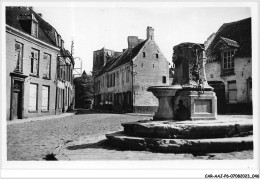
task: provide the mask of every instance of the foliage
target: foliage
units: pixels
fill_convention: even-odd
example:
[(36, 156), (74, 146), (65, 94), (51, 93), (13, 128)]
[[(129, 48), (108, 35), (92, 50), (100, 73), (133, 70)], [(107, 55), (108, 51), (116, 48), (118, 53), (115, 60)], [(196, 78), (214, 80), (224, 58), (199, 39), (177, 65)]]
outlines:
[(93, 78), (92, 76), (88, 74), (84, 71), (80, 77), (76, 77), (73, 82), (75, 86), (75, 108), (89, 108), (91, 104), (93, 97), (93, 90), (94, 92), (93, 85), (94, 87)]

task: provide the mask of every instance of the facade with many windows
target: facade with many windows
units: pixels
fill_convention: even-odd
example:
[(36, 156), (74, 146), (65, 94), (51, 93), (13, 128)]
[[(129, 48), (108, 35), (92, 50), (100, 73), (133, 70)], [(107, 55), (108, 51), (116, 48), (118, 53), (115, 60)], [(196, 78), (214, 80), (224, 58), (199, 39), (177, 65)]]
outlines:
[(205, 44), (206, 48), (207, 63), (205, 67), (207, 76), (208, 83), (213, 87), (215, 91), (218, 98), (218, 113), (235, 113), (252, 114), (252, 75), (251, 34), (251, 18), (247, 18), (239, 21), (223, 24), (217, 32), (211, 36)]
[(56, 114), (56, 107), (57, 67), (58, 63), (57, 60), (61, 50), (60, 37), (55, 29), (51, 25), (44, 21), (40, 15), (33, 11), (32, 7), (6, 7), (6, 90), (7, 94), (6, 99), (6, 108), (7, 120), (21, 119)]
[(69, 51), (64, 49), (63, 40), (62, 43), (62, 47), (57, 60), (57, 83), (56, 110), (57, 113), (61, 113), (65, 112), (74, 108), (74, 99), (75, 95), (74, 94), (75, 88), (73, 84), (73, 75), (74, 61)]
[[(151, 26), (146, 28), (147, 35), (146, 39), (142, 40), (135, 36), (128, 36), (128, 48), (123, 50), (121, 53), (102, 49), (94, 52), (93, 65), (94, 82), (95, 86), (94, 93), (94, 105), (96, 108), (105, 109), (121, 112), (151, 113), (156, 111), (158, 106), (158, 100), (152, 93), (147, 91), (148, 86), (169, 85), (169, 63), (160, 50), (154, 39), (154, 30)], [(102, 63), (97, 63), (97, 59), (104, 59), (97, 56), (101, 56), (110, 57), (100, 61)]]

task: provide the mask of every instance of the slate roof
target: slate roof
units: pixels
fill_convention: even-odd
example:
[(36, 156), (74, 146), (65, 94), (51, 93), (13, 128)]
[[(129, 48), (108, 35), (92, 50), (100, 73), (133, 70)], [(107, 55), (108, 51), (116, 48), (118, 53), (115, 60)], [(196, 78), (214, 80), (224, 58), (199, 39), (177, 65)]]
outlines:
[(66, 57), (70, 58), (71, 61), (73, 65), (73, 67), (75, 63), (73, 58), (71, 54), (68, 50), (64, 49), (61, 48), (60, 53), (60, 55)]
[(56, 46), (55, 33), (57, 33), (57, 31), (47, 22), (43, 20), (41, 16), (40, 16), (30, 8), (28, 7), (6, 7), (6, 24), (21, 31), (30, 35), (32, 35), (26, 31), (22, 25), (22, 22), (18, 20), (18, 16), (24, 14), (33, 14), (38, 22), (38, 39), (43, 41), (49, 44)]
[(235, 47), (239, 47), (238, 43), (235, 41), (227, 38), (221, 37), (220, 37), (227, 45)]
[(132, 49), (128, 49), (124, 51), (125, 52), (116, 58), (110, 60), (102, 69), (97, 76), (99, 76), (103, 74), (105, 72), (110, 71), (118, 67), (131, 61), (139, 52), (145, 44), (147, 41), (147, 39), (136, 46)]
[(181, 43), (173, 47), (186, 47), (190, 48), (194, 45), (198, 45), (202, 48), (204, 48), (204, 44), (196, 43), (188, 42), (185, 42)]
[(239, 45), (238, 52), (237, 50), (236, 56), (239, 57), (251, 57), (252, 49), (251, 38), (252, 40), (251, 33), (251, 18), (247, 18), (237, 21), (223, 24), (218, 30), (215, 35), (215, 37), (209, 45), (207, 49), (206, 50), (206, 55), (208, 59), (208, 61), (212, 61), (220, 59), (220, 54), (218, 50), (214, 50), (215, 45), (221, 40), (221, 37), (227, 43), (229, 43), (236, 46)]

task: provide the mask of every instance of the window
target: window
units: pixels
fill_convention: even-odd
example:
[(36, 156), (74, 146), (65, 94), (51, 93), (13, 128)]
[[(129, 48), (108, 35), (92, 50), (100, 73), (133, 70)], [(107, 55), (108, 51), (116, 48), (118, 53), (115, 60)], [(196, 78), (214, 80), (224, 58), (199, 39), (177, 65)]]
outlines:
[(38, 85), (36, 84), (32, 84), (31, 82), (30, 86), (30, 90), (29, 101), (29, 111), (37, 111), (37, 100), (38, 102), (37, 95), (38, 97), (37, 93), (38, 89)]
[(38, 76), (39, 68), (38, 69), (39, 65), (39, 51), (34, 49), (32, 49), (31, 56), (31, 74), (37, 76)]
[(36, 21), (32, 20), (32, 27), (31, 32), (32, 36), (37, 37), (38, 37), (38, 23)]
[(50, 87), (48, 86), (43, 86), (42, 89), (42, 111), (48, 111), (49, 109), (49, 95)]
[(15, 45), (15, 58), (16, 64), (15, 71), (20, 72), (22, 72), (23, 56), (23, 44), (22, 44), (18, 42), (16, 42)]
[(166, 81), (166, 76), (163, 76), (162, 79), (162, 83), (164, 83), (165, 85)]
[(153, 63), (153, 67), (154, 69), (154, 65)]
[(42, 64), (43, 62), (43, 69), (44, 73), (43, 71), (43, 76), (44, 78), (48, 78), (49, 80), (51, 73), (50, 75), (51, 69), (51, 55), (46, 53), (44, 53), (43, 60)]
[(144, 51), (143, 53), (143, 57), (146, 57), (146, 55)]
[(143, 67), (143, 63), (142, 62), (141, 67)]
[(119, 85), (119, 71), (117, 71), (116, 74), (116, 80), (117, 82), (116, 81), (118, 87)]
[(113, 86), (115, 86), (115, 73), (113, 73)]
[(229, 50), (231, 51), (226, 51), (222, 52), (222, 56), (223, 68), (223, 72), (222, 70), (223, 75), (235, 74), (234, 73), (234, 60), (233, 56), (234, 54), (234, 50)]
[(250, 78), (247, 80), (247, 84), (248, 88), (247, 86), (248, 90), (248, 101), (251, 102), (252, 100), (252, 78)]
[(63, 100), (63, 89), (59, 89), (60, 93), (59, 94), (60, 98), (58, 99), (60, 99), (59, 104), (59, 108), (62, 108)]
[(63, 80), (66, 80), (66, 76), (65, 67), (62, 68), (63, 72)]
[(121, 84), (124, 85), (124, 78), (125, 74), (124, 76), (124, 70), (122, 68), (122, 72), (121, 81), (122, 79)]
[(109, 75), (107, 75), (107, 87), (109, 87)]
[(129, 68), (126, 72), (126, 82), (129, 82)]
[(156, 54), (156, 58), (159, 58), (159, 54), (157, 52)]
[(64, 99), (65, 97), (64, 101), (66, 107), (67, 105), (67, 87), (65, 87), (65, 92)]
[(229, 103), (236, 103), (237, 101), (237, 94), (236, 81), (229, 81), (228, 84), (228, 97)]

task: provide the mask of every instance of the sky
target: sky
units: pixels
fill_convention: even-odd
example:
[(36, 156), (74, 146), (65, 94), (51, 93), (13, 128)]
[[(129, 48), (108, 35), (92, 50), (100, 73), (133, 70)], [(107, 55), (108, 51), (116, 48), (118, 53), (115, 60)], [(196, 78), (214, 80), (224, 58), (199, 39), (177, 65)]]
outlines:
[(82, 60), (82, 69), (89, 73), (92, 71), (93, 57), (93, 51), (98, 50), (104, 47), (116, 51), (121, 51), (127, 47), (127, 36), (138, 36), (139, 39), (146, 39), (146, 26), (150, 26), (154, 28), (154, 39), (157, 44), (168, 61), (172, 62), (172, 47), (183, 42), (187, 42), (204, 43), (210, 35), (218, 30), (222, 24), (239, 20), (246, 18), (251, 17), (250, 8), (246, 7), (183, 7), (171, 5), (167, 6), (149, 5), (144, 3), (136, 6), (122, 6), (111, 3), (107, 5), (89, 6), (87, 2), (82, 6), (74, 3), (70, 5), (58, 4), (54, 6), (33, 6), (35, 12), (42, 13), (42, 18), (53, 26), (65, 41), (65, 48), (71, 50), (71, 41), (74, 40), (74, 57), (79, 57), (75, 59), (77, 69), (79, 66), (79, 58)]

